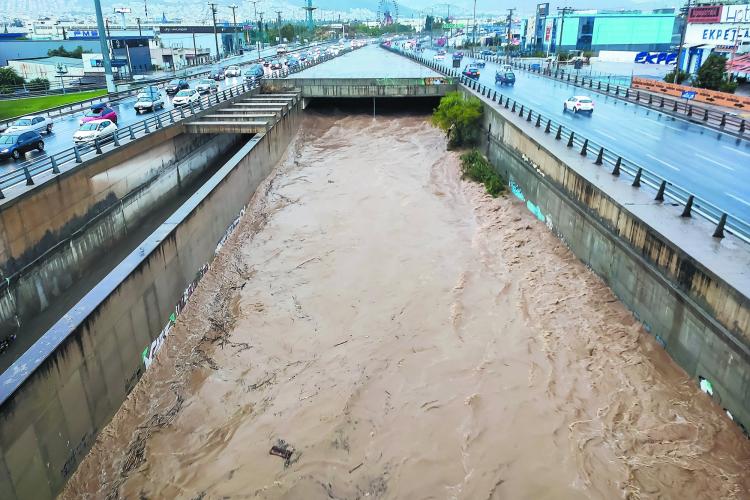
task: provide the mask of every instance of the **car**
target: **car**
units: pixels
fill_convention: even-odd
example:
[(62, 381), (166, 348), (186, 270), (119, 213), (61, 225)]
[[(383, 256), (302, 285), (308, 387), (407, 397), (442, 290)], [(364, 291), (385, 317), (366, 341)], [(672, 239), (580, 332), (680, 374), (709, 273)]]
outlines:
[(241, 70), (239, 66), (237, 65), (232, 65), (228, 66), (225, 72), (225, 76), (228, 77), (237, 77), (241, 76)]
[(216, 81), (223, 80), (226, 78), (226, 74), (224, 68), (218, 67), (219, 68), (214, 68), (210, 73), (209, 78), (213, 79)]
[(245, 81), (251, 83), (255, 83), (264, 77), (264, 68), (259, 64), (255, 64), (250, 66), (244, 71), (243, 75)]
[(483, 50), (479, 53), (483, 56), (493, 56), (496, 54), (492, 51), (487, 49)]
[(79, 125), (91, 121), (103, 119), (107, 119), (117, 123), (118, 118), (116, 112), (105, 104), (99, 103), (91, 106), (90, 110), (85, 113), (83, 117), (79, 121)]
[(164, 100), (161, 94), (158, 90), (147, 92), (140, 92), (134, 105), (134, 108), (138, 114), (147, 111), (153, 111), (164, 108)]
[(593, 113), (594, 109), (594, 104), (593, 100), (589, 97), (585, 96), (573, 96), (564, 102), (564, 107), (563, 111), (571, 110), (573, 113), (584, 112)]
[(215, 80), (211, 79), (201, 79), (196, 86), (197, 92), (201, 94), (214, 92), (218, 91), (218, 86)]
[(110, 139), (117, 130), (117, 125), (110, 120), (105, 119), (103, 120), (96, 120), (85, 123), (80, 126), (78, 131), (74, 132), (73, 139), (74, 143), (78, 144)]
[(283, 69), (283, 64), (280, 60), (276, 59), (275, 59), (271, 62), (270, 67), (270, 69), (273, 70), (278, 70)]
[(477, 79), (480, 77), (480, 73), (479, 68), (477, 68), (474, 64), (470, 64), (465, 66), (464, 70), (462, 72), (463, 75), (473, 79)]
[(139, 89), (139, 93), (137, 95), (136, 99), (140, 98), (141, 97), (150, 97), (154, 94), (160, 94), (160, 91), (158, 87), (153, 85), (150, 85)]
[(307, 60), (308, 58), (308, 57), (307, 53), (303, 52), (301, 52), (298, 57), (299, 62), (303, 62)]
[(271, 65), (271, 61), (269, 60), (261, 59), (262, 63), (264, 67), (269, 67)]
[(461, 59), (464, 57), (464, 53), (460, 51), (458, 51), (453, 53), (453, 59)]
[(200, 100), (200, 96), (197, 90), (193, 89), (185, 89), (177, 93), (171, 102), (176, 106), (188, 105), (192, 103)]
[(173, 79), (166, 85), (165, 90), (168, 95), (173, 95), (177, 93), (182, 90), (190, 88), (189, 83), (184, 79)]
[(45, 132), (48, 134), (52, 133), (53, 123), (49, 117), (38, 115), (31, 115), (22, 117), (12, 122), (4, 132), (5, 133), (19, 133), (29, 131), (35, 131), (40, 133)]
[(507, 72), (512, 72), (513, 70), (513, 66), (509, 64), (504, 64), (500, 66), (500, 71)]
[(289, 70), (298, 69), (300, 66), (300, 61), (293, 57), (290, 57), (287, 62), (287, 67)]
[(438, 50), (434, 57), (434, 59), (438, 60), (442, 60), (445, 59), (446, 51), (444, 50)]
[(279, 44), (277, 47), (277, 55), (282, 55), (286, 53), (288, 49), (286, 44)]
[(473, 64), (477, 67), (481, 69), (484, 69), (486, 66), (486, 64), (484, 60), (476, 60)]
[(35, 149), (41, 152), (44, 150), (44, 142), (41, 136), (37, 131), (32, 130), (27, 132), (4, 134), (0, 135), (0, 159), (12, 158), (18, 160), (25, 156), (26, 153)]
[(516, 80), (514, 73), (509, 71), (504, 71), (496, 71), (495, 78), (495, 83), (502, 85), (514, 85)]

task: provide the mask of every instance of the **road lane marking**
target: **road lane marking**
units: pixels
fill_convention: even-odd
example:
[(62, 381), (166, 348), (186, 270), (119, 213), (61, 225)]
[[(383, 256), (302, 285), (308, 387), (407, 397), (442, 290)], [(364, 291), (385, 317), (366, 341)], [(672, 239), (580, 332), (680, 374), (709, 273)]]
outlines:
[(641, 134), (658, 141), (661, 139), (659, 137), (652, 134), (647, 133), (641, 130), (637, 130), (637, 132), (641, 133)]
[(606, 133), (601, 131), (601, 130), (596, 131), (601, 135), (602, 135), (612, 140), (617, 140), (616, 138)]
[(734, 195), (729, 193), (724, 193), (728, 196), (734, 199), (739, 202), (744, 204), (748, 206), (750, 206), (750, 202), (747, 201)]
[(654, 155), (647, 154), (648, 157), (676, 171), (680, 171), (680, 169), (660, 159), (653, 156)]
[(746, 152), (740, 150), (733, 147), (727, 146), (722, 146), (723, 148), (742, 155), (750, 157), (750, 153), (746, 153)]
[(696, 156), (704, 160), (731, 171), (735, 171), (735, 169), (729, 166), (725, 165), (705, 156), (697, 153), (695, 153)]

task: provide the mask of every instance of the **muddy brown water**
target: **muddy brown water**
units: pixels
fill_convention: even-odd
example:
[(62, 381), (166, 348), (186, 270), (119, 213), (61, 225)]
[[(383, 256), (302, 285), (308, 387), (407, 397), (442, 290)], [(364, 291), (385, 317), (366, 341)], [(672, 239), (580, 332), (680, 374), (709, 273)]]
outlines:
[(62, 498), (368, 498), (417, 499), (750, 498), (750, 444), (722, 412), (658, 346), (608, 288), (512, 196), (491, 199), (477, 185), (460, 180), (457, 154), (445, 151), (444, 136), (429, 125), (426, 116), (340, 116), (308, 114), (286, 157), (252, 201), (252, 207), (200, 285), (155, 362), (125, 402), (67, 486)]

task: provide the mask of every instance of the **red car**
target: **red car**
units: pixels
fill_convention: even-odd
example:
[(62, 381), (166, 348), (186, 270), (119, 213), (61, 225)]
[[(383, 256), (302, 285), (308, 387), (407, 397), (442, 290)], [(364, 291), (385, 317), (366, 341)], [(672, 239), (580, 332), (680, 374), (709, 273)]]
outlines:
[(79, 125), (90, 121), (106, 119), (111, 121), (117, 124), (117, 115), (115, 111), (104, 104), (96, 104), (92, 105), (91, 109), (85, 113), (85, 114), (79, 121)]

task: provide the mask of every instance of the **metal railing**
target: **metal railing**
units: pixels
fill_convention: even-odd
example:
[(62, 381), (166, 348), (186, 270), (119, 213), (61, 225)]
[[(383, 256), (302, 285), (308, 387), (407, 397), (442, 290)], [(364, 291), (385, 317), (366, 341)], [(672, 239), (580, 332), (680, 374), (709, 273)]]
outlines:
[[(13, 171), (0, 175), (0, 199), (6, 198), (2, 190), (21, 184), (31, 186), (35, 184), (34, 177), (49, 173), (56, 175), (61, 173), (61, 168), (69, 166), (73, 163), (77, 164), (114, 149), (162, 128), (198, 114), (203, 111), (226, 102), (260, 86), (262, 78), (251, 82), (244, 81), (237, 85), (200, 98), (196, 104), (159, 112), (126, 127), (120, 128), (112, 135), (101, 141), (97, 140), (79, 145), (20, 164)], [(309, 60), (295, 68), (273, 73), (278, 77), (284, 77), (328, 61), (336, 57), (331, 54), (313, 60)], [(339, 56), (351, 51), (351, 48), (340, 52)]]
[[(79, 112), (89, 107), (93, 104), (104, 102), (112, 104), (137, 94), (143, 87), (151, 85), (160, 86), (176, 78), (197, 78), (209, 75), (212, 69), (204, 69), (193, 72), (188, 69), (186, 69), (183, 75), (178, 74), (168, 75), (147, 80), (141, 80), (137, 82), (137, 87), (120, 92), (107, 94), (84, 100), (17, 116), (0, 120), (0, 131), (4, 130), (12, 123), (23, 116), (34, 115), (40, 115), (47, 116), (51, 118), (58, 118), (72, 113)], [(245, 66), (258, 63), (261, 60), (256, 58), (251, 60), (235, 63), (239, 66)], [(294, 53), (309, 49), (313, 45), (306, 45), (294, 49), (289, 53)], [(319, 46), (324, 47), (329, 44), (322, 44)]]
[(594, 164), (603, 168), (611, 169), (611, 174), (616, 177), (628, 177), (630, 184), (637, 188), (647, 187), (655, 192), (655, 200), (660, 202), (669, 201), (682, 207), (681, 217), (690, 217), (695, 214), (716, 225), (713, 236), (719, 238), (723, 238), (725, 231), (750, 244), (750, 223), (732, 215), (677, 184), (624, 157), (613, 150), (572, 130), (563, 124), (544, 115), (485, 85), (465, 76), (461, 72), (420, 56), (392, 48), (383, 48), (410, 58), (438, 72), (457, 78), (461, 84), (501, 107), (523, 118), (525, 123), (534, 128), (543, 128), (545, 133), (554, 135), (556, 140), (565, 142), (567, 147), (578, 151), (582, 157), (592, 158)]
[[(513, 68), (547, 77), (640, 105), (677, 117), (729, 133), (744, 138), (749, 138), (748, 131), (750, 124), (746, 119), (734, 113), (699, 105), (692, 104), (688, 101), (631, 88), (630, 86), (615, 84), (606, 76), (592, 76), (580, 75), (578, 71), (558, 68), (553, 69), (514, 61), (510, 63)], [(471, 57), (495, 63), (505, 63), (504, 58), (495, 56), (486, 56), (472, 53)]]

